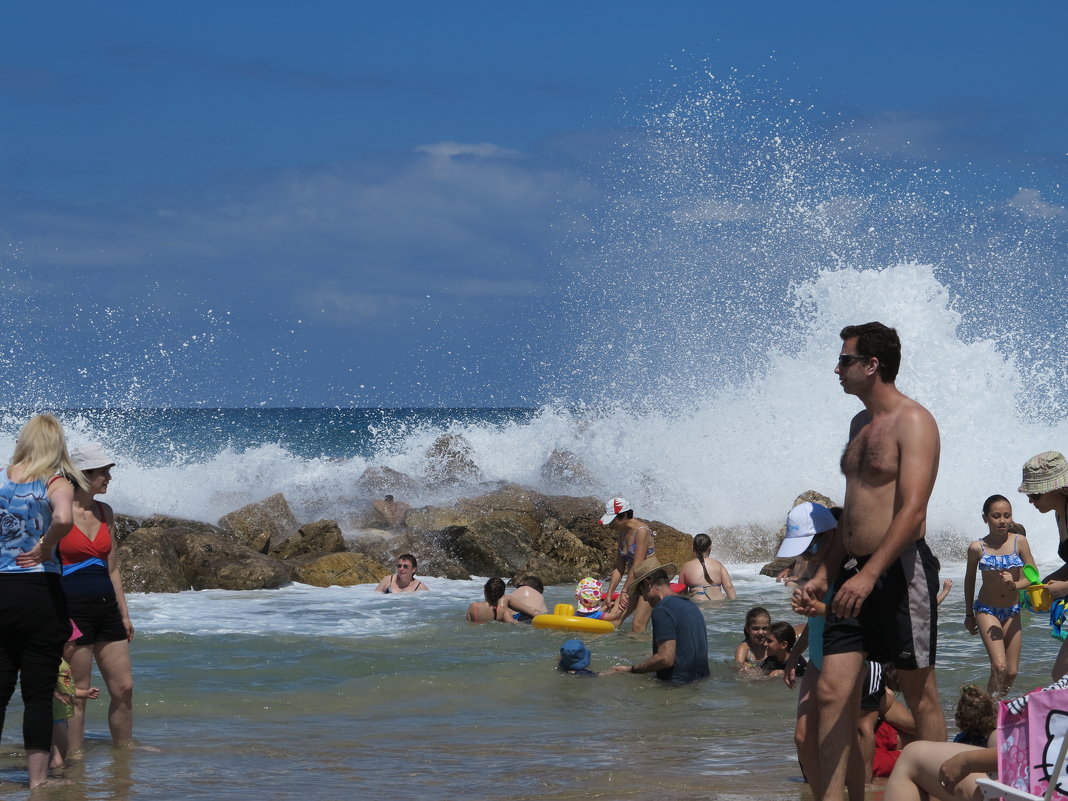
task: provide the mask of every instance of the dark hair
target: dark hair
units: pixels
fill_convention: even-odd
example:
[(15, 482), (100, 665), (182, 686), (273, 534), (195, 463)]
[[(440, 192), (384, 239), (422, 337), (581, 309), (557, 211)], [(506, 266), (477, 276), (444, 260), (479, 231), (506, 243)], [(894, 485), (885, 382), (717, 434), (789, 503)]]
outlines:
[(766, 608), (757, 606), (751, 609), (747, 612), (743, 629), (743, 636), (745, 640), (748, 640), (749, 634), (749, 628), (756, 618), (761, 617), (766, 617), (770, 621), (771, 617), (770, 614)]
[(526, 576), (515, 585), (518, 587), (531, 587), (540, 593), (544, 593), (544, 586), (541, 580), (535, 576)]
[(706, 582), (710, 585), (714, 584), (708, 573), (704, 560), (704, 554), (710, 551), (712, 543), (710, 537), (706, 534), (702, 533), (695, 536), (692, 543), (692, 547), (694, 552), (701, 564)]
[(847, 326), (841, 330), (840, 336), (843, 341), (853, 338), (857, 338), (856, 349), (858, 354), (866, 358), (877, 358), (879, 362), (878, 372), (883, 381), (887, 383), (893, 382), (898, 374), (901, 358), (901, 344), (896, 329), (890, 328), (879, 322), (872, 322), (863, 324)]
[(411, 562), (413, 571), (417, 568), (417, 561), (415, 556), (409, 553), (405, 553), (397, 556), (397, 561), (402, 560), (406, 560)]
[(484, 586), (484, 596), (486, 601), (491, 607), (495, 607), (505, 593), (505, 584), (502, 578), (496, 577), (488, 579)]
[(788, 647), (792, 649), (796, 641), (796, 632), (791, 624), (781, 621), (771, 623), (769, 632), (776, 640), (787, 643)]
[(388, 494), (384, 496), (384, 500), (387, 502), (392, 502), (394, 501), (394, 497), (392, 494)]
[(622, 512), (615, 517), (619, 518), (628, 519), (633, 519), (634, 515), (632, 508)]
[(1004, 502), (1009, 503), (1011, 511), (1011, 502), (1005, 497), (999, 494), (995, 494), (987, 498), (982, 507), (984, 517), (989, 514), (990, 509), (994, 503), (1003, 501)]
[(1008, 527), (1008, 532), (1022, 536), (1026, 536), (1026, 531), (1025, 527), (1021, 524), (1015, 521), (1013, 521)]
[(969, 684), (962, 687), (955, 715), (956, 726), (962, 732), (987, 736), (997, 727), (997, 704), (990, 695), (974, 684)]

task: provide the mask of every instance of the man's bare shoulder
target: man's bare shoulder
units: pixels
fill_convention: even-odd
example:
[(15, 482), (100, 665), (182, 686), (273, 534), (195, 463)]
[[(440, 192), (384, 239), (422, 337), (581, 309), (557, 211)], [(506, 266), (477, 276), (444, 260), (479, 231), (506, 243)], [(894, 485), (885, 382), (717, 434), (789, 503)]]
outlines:
[(903, 395), (903, 400), (895, 415), (896, 426), (901, 430), (906, 429), (928, 431), (933, 430), (937, 436), (937, 424), (932, 414), (920, 403)]

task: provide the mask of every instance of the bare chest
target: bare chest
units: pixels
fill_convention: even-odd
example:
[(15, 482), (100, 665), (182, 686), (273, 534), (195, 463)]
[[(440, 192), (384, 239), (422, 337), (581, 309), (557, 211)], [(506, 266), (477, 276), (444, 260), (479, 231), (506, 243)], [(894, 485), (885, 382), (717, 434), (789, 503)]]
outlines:
[(899, 465), (899, 453), (897, 443), (889, 426), (871, 422), (864, 426), (846, 446), (841, 459), (841, 470), (848, 479), (858, 479), (869, 484), (883, 484), (896, 478)]

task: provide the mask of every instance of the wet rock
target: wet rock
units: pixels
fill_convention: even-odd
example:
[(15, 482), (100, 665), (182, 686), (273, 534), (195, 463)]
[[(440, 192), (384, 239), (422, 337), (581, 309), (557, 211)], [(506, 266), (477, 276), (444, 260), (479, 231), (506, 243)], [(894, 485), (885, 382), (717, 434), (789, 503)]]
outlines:
[(439, 436), (426, 452), (427, 463), (426, 478), (430, 485), (443, 486), (472, 483), (477, 483), (481, 478), (481, 472), (474, 460), (472, 447), (462, 435), (447, 433)]
[(577, 456), (569, 451), (555, 448), (540, 469), (540, 475), (543, 483), (552, 486), (560, 486), (595, 487), (599, 484)]
[(306, 555), (342, 552), (346, 550), (345, 540), (337, 523), (331, 520), (322, 520), (306, 524), (300, 528), (296, 534), (271, 550), (270, 555), (276, 559), (284, 560)]
[(261, 553), (268, 553), (273, 542), (276, 546), (297, 531), (299, 525), (283, 494), (276, 493), (263, 501), (247, 505), (226, 515), (219, 520), (219, 526), (232, 534), (234, 538)]
[(419, 490), (419, 483), (414, 478), (386, 466), (368, 467), (357, 480), (356, 489), (360, 494), (370, 497), (390, 494), (401, 498), (414, 495)]
[(208, 523), (158, 514), (143, 517), (126, 515), (115, 513), (114, 518), (115, 525), (113, 533), (114, 542), (121, 542), (132, 532), (142, 528), (181, 528), (229, 538), (234, 536), (223, 529)]
[(273, 589), (291, 581), (289, 570), (279, 563), (225, 536), (179, 525), (175, 526), (141, 528), (129, 534), (121, 545), (118, 553), (125, 589), (130, 592), (176, 592), (189, 589), (216, 589), (239, 590)]
[(378, 582), (392, 571), (388, 567), (362, 553), (345, 552), (301, 557), (292, 565), (295, 581), (320, 587), (335, 586), (351, 586)]
[(123, 537), (117, 553), (124, 590), (128, 593), (143, 593), (156, 592), (163, 593), (178, 592), (190, 589), (190, 584), (179, 564), (179, 555), (174, 541), (169, 535), (170, 529), (157, 527), (140, 527)]

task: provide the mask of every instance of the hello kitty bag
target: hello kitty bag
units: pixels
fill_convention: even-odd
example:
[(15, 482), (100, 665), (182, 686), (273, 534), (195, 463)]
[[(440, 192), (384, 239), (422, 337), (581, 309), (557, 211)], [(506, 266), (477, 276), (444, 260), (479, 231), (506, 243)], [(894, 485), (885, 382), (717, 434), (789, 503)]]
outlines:
[(1068, 771), (1064, 762), (1064, 748), (1068, 731), (1068, 683), (1064, 679), (1049, 688), (1032, 692), (1023, 698), (999, 704), (998, 727), (998, 781), (1004, 785), (1039, 796), (1044, 796), (1053, 773), (1057, 771), (1056, 787), (1051, 797), (1060, 801), (1068, 801)]

